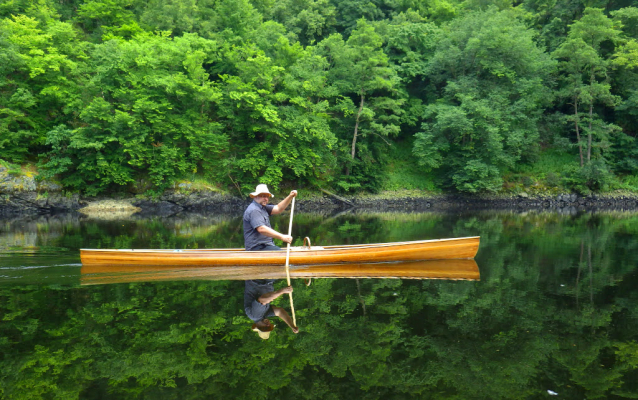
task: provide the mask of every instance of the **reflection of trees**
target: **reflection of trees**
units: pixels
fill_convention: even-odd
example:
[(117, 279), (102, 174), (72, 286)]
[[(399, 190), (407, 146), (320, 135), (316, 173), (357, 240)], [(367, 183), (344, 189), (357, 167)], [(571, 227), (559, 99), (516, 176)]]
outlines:
[[(613, 214), (566, 217), (553, 214), (484, 214), (460, 218), (447, 215), (398, 215), (395, 221), (385, 215), (339, 216), (323, 223), (323, 217), (300, 214), (298, 224), (323, 245), (339, 239), (337, 227), (360, 225), (359, 229), (346, 230), (353, 240), (384, 241), (382, 236), (410, 238), (414, 235), (437, 237), (482, 235), (479, 259), (481, 282), (369, 280), (317, 279), (309, 288), (296, 285), (295, 304), (302, 332), (296, 336), (279, 326), (269, 341), (257, 340), (241, 310), (242, 285), (237, 282), (191, 282), (128, 284), (79, 288), (0, 287), (0, 389), (5, 398), (73, 397), (96, 398), (106, 395), (117, 398), (234, 398), (238, 397), (361, 398), (536, 398), (550, 389), (567, 398), (606, 398), (635, 396), (638, 360), (636, 275), (638, 216)], [(176, 227), (160, 221), (129, 226), (124, 232), (99, 224), (83, 224), (66, 232), (93, 242), (115, 232), (139, 244), (144, 230), (151, 232), (144, 241), (159, 235), (167, 245), (183, 246), (217, 240), (216, 235), (228, 237), (239, 220), (199, 226), (191, 220), (193, 235), (175, 235)]]

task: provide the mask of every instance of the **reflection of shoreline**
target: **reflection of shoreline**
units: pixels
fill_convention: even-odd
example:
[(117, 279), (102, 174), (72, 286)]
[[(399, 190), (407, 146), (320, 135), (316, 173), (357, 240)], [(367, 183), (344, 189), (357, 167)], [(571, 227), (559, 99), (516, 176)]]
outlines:
[(119, 200), (101, 200), (99, 201), (91, 202), (86, 206), (77, 211), (92, 219), (116, 220), (128, 218), (134, 214), (139, 212), (143, 209), (132, 205), (129, 201)]
[[(384, 221), (384, 220), (408, 222), (431, 218), (439, 218), (453, 215), (457, 216), (488, 217), (520, 217), (545, 219), (547, 218), (570, 219), (574, 217), (556, 210), (536, 209), (527, 209), (505, 210), (496, 208), (475, 210), (468, 208), (460, 212), (456, 211), (452, 213), (444, 210), (401, 211), (397, 210), (382, 212), (371, 211), (367, 209), (352, 208), (344, 210), (318, 212), (301, 210), (295, 214), (295, 220), (300, 219), (320, 220), (324, 221), (348, 216), (374, 218)], [(93, 219), (78, 211), (50, 214), (4, 215), (0, 214), (0, 232), (9, 230), (20, 231), (24, 230), (31, 231), (31, 227), (41, 224), (51, 224), (55, 226), (62, 224), (71, 224), (78, 227), (82, 222)], [(222, 212), (206, 213), (185, 210), (168, 216), (158, 214), (139, 212), (121, 218), (127, 221), (146, 221), (159, 219), (174, 224), (186, 223), (209, 224), (219, 224), (241, 218), (241, 213), (226, 213)], [(586, 210), (578, 213), (586, 215), (600, 215), (620, 219), (638, 216), (638, 209), (630, 210), (596, 209), (598, 210)], [(290, 215), (286, 211), (282, 216)]]
[[(313, 278), (368, 278), (421, 279), (476, 280), (481, 279), (477, 263), (472, 259), (454, 259), (452, 260), (440, 260), (362, 264), (353, 263), (345, 264), (295, 266), (290, 266), (290, 275), (292, 279)], [(83, 266), (81, 270), (81, 285), (88, 285), (118, 283), (156, 281), (185, 280), (239, 280), (262, 279), (287, 279), (284, 266), (241, 266), (219, 267), (135, 266), (105, 265), (107, 266)]]

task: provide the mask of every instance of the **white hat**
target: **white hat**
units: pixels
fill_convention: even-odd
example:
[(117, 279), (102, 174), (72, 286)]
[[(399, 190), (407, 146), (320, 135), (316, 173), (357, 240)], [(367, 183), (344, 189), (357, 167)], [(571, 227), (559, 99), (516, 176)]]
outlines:
[(255, 192), (251, 193), (250, 192), (250, 197), (253, 198), (259, 195), (259, 194), (268, 193), (271, 197), (275, 196), (271, 193), (269, 191), (266, 184), (258, 184), (255, 190)]
[(267, 340), (268, 339), (275, 326), (274, 324), (270, 324), (269, 326), (264, 328), (265, 330), (263, 331), (254, 324), (253, 324), (251, 328), (253, 332), (254, 331), (257, 332), (261, 339)]

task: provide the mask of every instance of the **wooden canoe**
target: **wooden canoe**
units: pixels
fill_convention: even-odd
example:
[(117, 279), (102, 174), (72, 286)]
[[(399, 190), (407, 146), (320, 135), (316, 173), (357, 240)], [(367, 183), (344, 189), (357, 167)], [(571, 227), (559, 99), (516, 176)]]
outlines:
[[(478, 250), (480, 237), (458, 238), (372, 244), (334, 246), (303, 248), (305, 247), (292, 247), (290, 253), (290, 265), (308, 265), (385, 262), (474, 258)], [(286, 260), (286, 251), (246, 251), (242, 249), (176, 250), (124, 249), (81, 249), (80, 253), (82, 265), (159, 265), (182, 266), (263, 265), (284, 265)]]
[[(81, 266), (81, 285), (88, 285), (138, 282), (159, 281), (200, 280), (238, 280), (261, 279), (287, 279), (284, 266), (224, 266), (204, 267), (99, 265), (97, 266)], [(479, 280), (480, 276), (477, 263), (472, 259), (451, 259), (384, 263), (372, 263), (366, 264), (356, 263), (323, 265), (291, 266), (290, 273), (291, 279), (311, 278), (388, 278), (413, 279)]]

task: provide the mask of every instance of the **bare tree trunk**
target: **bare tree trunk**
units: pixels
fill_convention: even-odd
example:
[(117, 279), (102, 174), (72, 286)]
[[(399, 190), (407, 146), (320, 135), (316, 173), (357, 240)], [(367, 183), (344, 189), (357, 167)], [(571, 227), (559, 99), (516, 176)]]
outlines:
[[(589, 164), (591, 157), (592, 135), (592, 131), (593, 109), (593, 98), (591, 98), (589, 106), (589, 124), (588, 139), (587, 156), (587, 160)], [(590, 76), (590, 87), (592, 86), (595, 80), (594, 69), (592, 65)], [(590, 95), (591, 97), (591, 92)]]
[(588, 139), (587, 156), (587, 160), (589, 164), (591, 157), (592, 136), (592, 128), (593, 108), (593, 103), (594, 102), (590, 103), (589, 114), (589, 124)]
[(580, 167), (583, 167), (584, 162), (583, 161), (583, 153), (581, 140), (580, 135), (579, 127), (578, 106), (578, 101), (576, 95), (574, 98), (575, 120), (575, 127), (577, 138), (579, 150), (580, 162)]
[[(360, 106), (357, 114), (354, 132), (351, 150), (351, 158), (353, 161), (355, 157), (356, 147), (356, 143), (358, 135), (358, 129), (363, 107), (365, 98), (363, 91), (361, 94)], [(346, 175), (349, 175), (350, 171), (350, 167), (347, 167), (346, 171)]]

